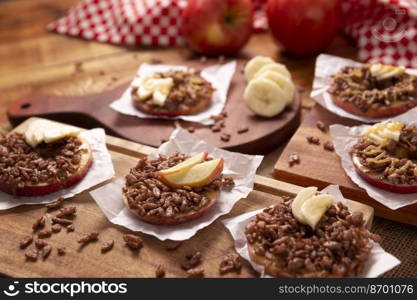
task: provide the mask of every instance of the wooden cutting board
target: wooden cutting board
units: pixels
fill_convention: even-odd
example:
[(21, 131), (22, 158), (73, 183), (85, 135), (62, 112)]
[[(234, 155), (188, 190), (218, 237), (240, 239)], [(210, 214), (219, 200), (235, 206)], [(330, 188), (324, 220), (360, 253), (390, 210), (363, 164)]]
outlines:
[[(137, 234), (144, 238), (144, 247), (138, 252), (132, 251), (125, 247), (121, 236), (129, 231), (108, 221), (87, 191), (80, 194), (69, 200), (68, 204), (77, 206), (77, 215), (74, 222), (76, 231), (68, 234), (65, 229), (46, 240), (55, 248), (48, 259), (44, 261), (31, 262), (25, 261), (24, 250), (19, 249), (19, 241), (26, 235), (31, 233), (31, 226), (37, 218), (45, 213), (45, 208), (41, 206), (23, 206), (0, 212), (0, 239), (2, 246), (0, 250), (0, 273), (6, 276), (19, 277), (154, 277), (156, 268), (159, 264), (163, 264), (167, 272), (167, 277), (181, 277), (185, 275), (180, 266), (187, 254), (201, 251), (203, 258), (202, 266), (205, 271), (206, 277), (219, 277), (218, 268), (223, 255), (233, 252), (234, 247), (233, 241), (228, 231), (219, 220), (266, 207), (279, 201), (281, 195), (295, 195), (302, 187), (256, 175), (255, 187), (248, 197), (239, 201), (228, 215), (217, 220), (212, 224), (199, 232), (192, 238), (186, 241), (175, 251), (169, 251), (165, 249), (167, 242), (161, 242), (157, 238), (143, 234)], [(107, 145), (112, 157), (117, 177), (124, 176), (139, 158), (150, 153), (153, 149), (149, 147), (110, 136), (107, 136)], [(100, 233), (99, 242), (89, 244), (81, 250), (76, 242), (82, 235), (96, 230)], [(369, 229), (373, 218), (373, 208), (357, 202), (348, 201), (353, 211), (363, 211)], [(256, 277), (257, 275), (245, 261), (242, 271), (239, 275), (231, 273), (224, 277)], [(111, 239), (115, 241), (114, 249), (106, 254), (100, 254), (101, 243)], [(64, 256), (58, 256), (56, 252), (57, 247), (66, 247), (68, 253)], [(20, 125), (16, 130), (23, 130), (36, 118), (31, 118)]]
[[(317, 121), (321, 121), (328, 126), (335, 123), (351, 126), (359, 125), (360, 122), (349, 119), (342, 118), (326, 110), (317, 104), (306, 117), (299, 128), (289, 142), (274, 167), (274, 175), (277, 179), (304, 186), (314, 185), (323, 188), (330, 184), (335, 184), (339, 185), (345, 197), (357, 200), (375, 208), (375, 215), (396, 221), (413, 225), (417, 225), (417, 204), (404, 207), (397, 210), (392, 210), (386, 207), (369, 197), (365, 190), (358, 187), (346, 174), (341, 165), (339, 156), (334, 152), (330, 152), (323, 149), (323, 143), (330, 140), (330, 135), (327, 133), (322, 133), (316, 126)], [(288, 161), (291, 153), (298, 153), (300, 157), (301, 163), (289, 167)], [(320, 138), (321, 144), (320, 146), (308, 144), (306, 137), (314, 135)]]
[[(77, 96), (65, 96), (38, 94), (33, 94), (21, 99), (12, 102), (8, 109), (8, 117), (14, 127), (30, 116), (39, 116), (87, 128), (104, 127), (110, 134), (150, 146), (157, 147), (161, 144), (161, 140), (168, 139), (175, 126), (173, 120), (153, 119), (143, 119), (118, 113), (109, 107), (110, 103), (119, 98), (129, 85), (125, 84), (114, 89), (96, 94)], [(228, 98), (225, 110), (228, 114), (226, 121), (226, 127), (222, 131), (232, 135), (230, 141), (225, 142), (220, 139), (221, 132), (213, 133), (208, 126), (187, 122), (181, 122), (183, 127), (194, 127), (196, 136), (219, 147), (234, 151), (253, 154), (268, 153), (286, 141), (299, 125), (301, 101), (299, 93), (296, 93), (292, 106), (274, 118), (264, 118), (254, 115), (243, 102), (243, 93), (246, 86), (246, 81), (241, 71), (247, 60), (240, 59), (229, 89)], [(211, 60), (211, 62), (190, 61), (183, 64), (199, 70), (210, 65), (219, 62)], [(241, 134), (236, 133), (241, 126), (249, 127), (249, 131)]]

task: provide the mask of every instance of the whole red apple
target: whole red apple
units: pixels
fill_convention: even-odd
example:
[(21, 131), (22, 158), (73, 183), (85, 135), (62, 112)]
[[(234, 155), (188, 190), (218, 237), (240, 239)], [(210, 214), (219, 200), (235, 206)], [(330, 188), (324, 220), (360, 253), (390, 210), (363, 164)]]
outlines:
[(253, 20), (253, 12), (251, 0), (189, 0), (183, 12), (182, 19), (182, 33), (191, 48), (200, 53), (211, 56), (218, 55), (232, 55), (239, 51), (247, 42), (252, 32)]
[(319, 52), (327, 48), (337, 33), (340, 13), (338, 0), (268, 0), (267, 7), (267, 14), (269, 27), (274, 37), (285, 49), (287, 53), (300, 56), (308, 56)]

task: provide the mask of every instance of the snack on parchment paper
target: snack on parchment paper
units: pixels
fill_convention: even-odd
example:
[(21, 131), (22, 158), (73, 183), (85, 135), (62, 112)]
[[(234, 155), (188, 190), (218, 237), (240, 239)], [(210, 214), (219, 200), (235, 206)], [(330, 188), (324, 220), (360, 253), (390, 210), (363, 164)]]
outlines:
[(366, 129), (351, 150), (352, 161), (359, 175), (369, 183), (376, 187), (397, 193), (417, 193), (417, 166), (416, 162), (417, 154), (417, 127), (394, 121), (376, 124)]
[(57, 124), (43, 120), (35, 120), (24, 133), (13, 132), (5, 136), (0, 137), (0, 190), (4, 192), (18, 196), (39, 196), (49, 194), (74, 185), (84, 178), (93, 162), (92, 152), (88, 143), (85, 139), (79, 136), (79, 130), (69, 126)]
[(151, 76), (139, 77), (132, 82), (131, 94), (134, 105), (138, 110), (148, 114), (160, 116), (167, 116), (172, 117), (182, 115), (194, 115), (206, 109), (210, 105), (214, 90), (213, 86), (198, 73), (192, 70), (188, 71), (173, 70), (166, 72), (158, 72)]
[(227, 180), (222, 175), (224, 162), (223, 158), (212, 159), (204, 152), (191, 156), (178, 152), (168, 156), (160, 155), (155, 159), (142, 158), (126, 177), (126, 182), (123, 188), (123, 196), (126, 206), (140, 219), (148, 223), (166, 225), (176, 225), (196, 218), (206, 213), (216, 202), (219, 197), (222, 187), (226, 185), (233, 185), (233, 181)]
[(340, 202), (336, 202), (334, 196), (327, 194), (319, 194), (316, 187), (310, 187), (302, 190), (293, 199), (289, 199), (272, 207), (264, 209), (261, 213), (255, 215), (247, 225), (245, 231), (250, 258), (257, 264), (263, 266), (267, 274), (274, 277), (351, 277), (359, 275), (363, 269), (373, 246), (371, 239), (378, 239), (379, 237), (369, 232), (365, 227), (363, 214), (358, 212), (351, 213), (346, 205)]
[(331, 95), (334, 103), (341, 108), (350, 113), (359, 116), (377, 118), (391, 117), (405, 112), (417, 105), (417, 77), (413, 75), (406, 73), (404, 68), (378, 64), (369, 64), (357, 67), (349, 66), (345, 67), (339, 72), (333, 76), (332, 82), (328, 91)]

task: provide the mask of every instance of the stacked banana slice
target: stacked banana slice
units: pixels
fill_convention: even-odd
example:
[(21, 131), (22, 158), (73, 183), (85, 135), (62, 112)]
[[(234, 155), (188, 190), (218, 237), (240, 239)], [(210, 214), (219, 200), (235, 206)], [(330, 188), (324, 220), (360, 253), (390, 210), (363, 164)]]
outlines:
[(327, 194), (321, 194), (317, 195), (317, 187), (309, 187), (300, 191), (295, 198), (292, 203), (292, 207), (291, 207), (293, 216), (301, 223), (309, 225), (313, 230), (319, 222), (322, 217), (326, 212), (333, 204), (335, 200), (334, 196)]
[(288, 70), (284, 65), (274, 62), (271, 58), (260, 56), (256, 56), (247, 63), (245, 67), (244, 74), (248, 83), (244, 93), (244, 100), (247, 106), (255, 113), (261, 116), (268, 117), (274, 117), (284, 110), (287, 105), (291, 105), (294, 95), (295, 88)]

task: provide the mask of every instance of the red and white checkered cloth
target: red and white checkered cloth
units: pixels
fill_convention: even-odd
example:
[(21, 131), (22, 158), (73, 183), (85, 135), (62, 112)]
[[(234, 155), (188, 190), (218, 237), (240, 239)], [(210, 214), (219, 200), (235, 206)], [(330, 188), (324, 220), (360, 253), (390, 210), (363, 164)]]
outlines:
[[(181, 13), (188, 0), (83, 0), (77, 6), (73, 8), (62, 18), (48, 25), (48, 30), (92, 40), (117, 44), (137, 45), (146, 46), (179, 46), (185, 44), (180, 32), (180, 23)], [(254, 30), (264, 30), (268, 27), (265, 15), (263, 11), (267, 0), (252, 0), (255, 11)]]
[(359, 58), (366, 62), (374, 63), (378, 62), (390, 65), (399, 65), (417, 69), (417, 0), (350, 0), (342, 2), (342, 8), (345, 15), (344, 26), (345, 31), (354, 38), (359, 49)]
[[(90, 40), (119, 44), (149, 46), (179, 46), (185, 44), (180, 32), (181, 14), (182, 9), (186, 4), (188, 0), (82, 0), (79, 4), (68, 12), (66, 16), (48, 25), (49, 30), (64, 34), (81, 37)], [(356, 40), (359, 50), (360, 59), (367, 62), (378, 62), (417, 68), (417, 0), (340, 0), (344, 14), (343, 25), (344, 30)], [(259, 31), (267, 29), (267, 22), (265, 14), (265, 8), (267, 0), (252, 0), (255, 13), (254, 30)]]

